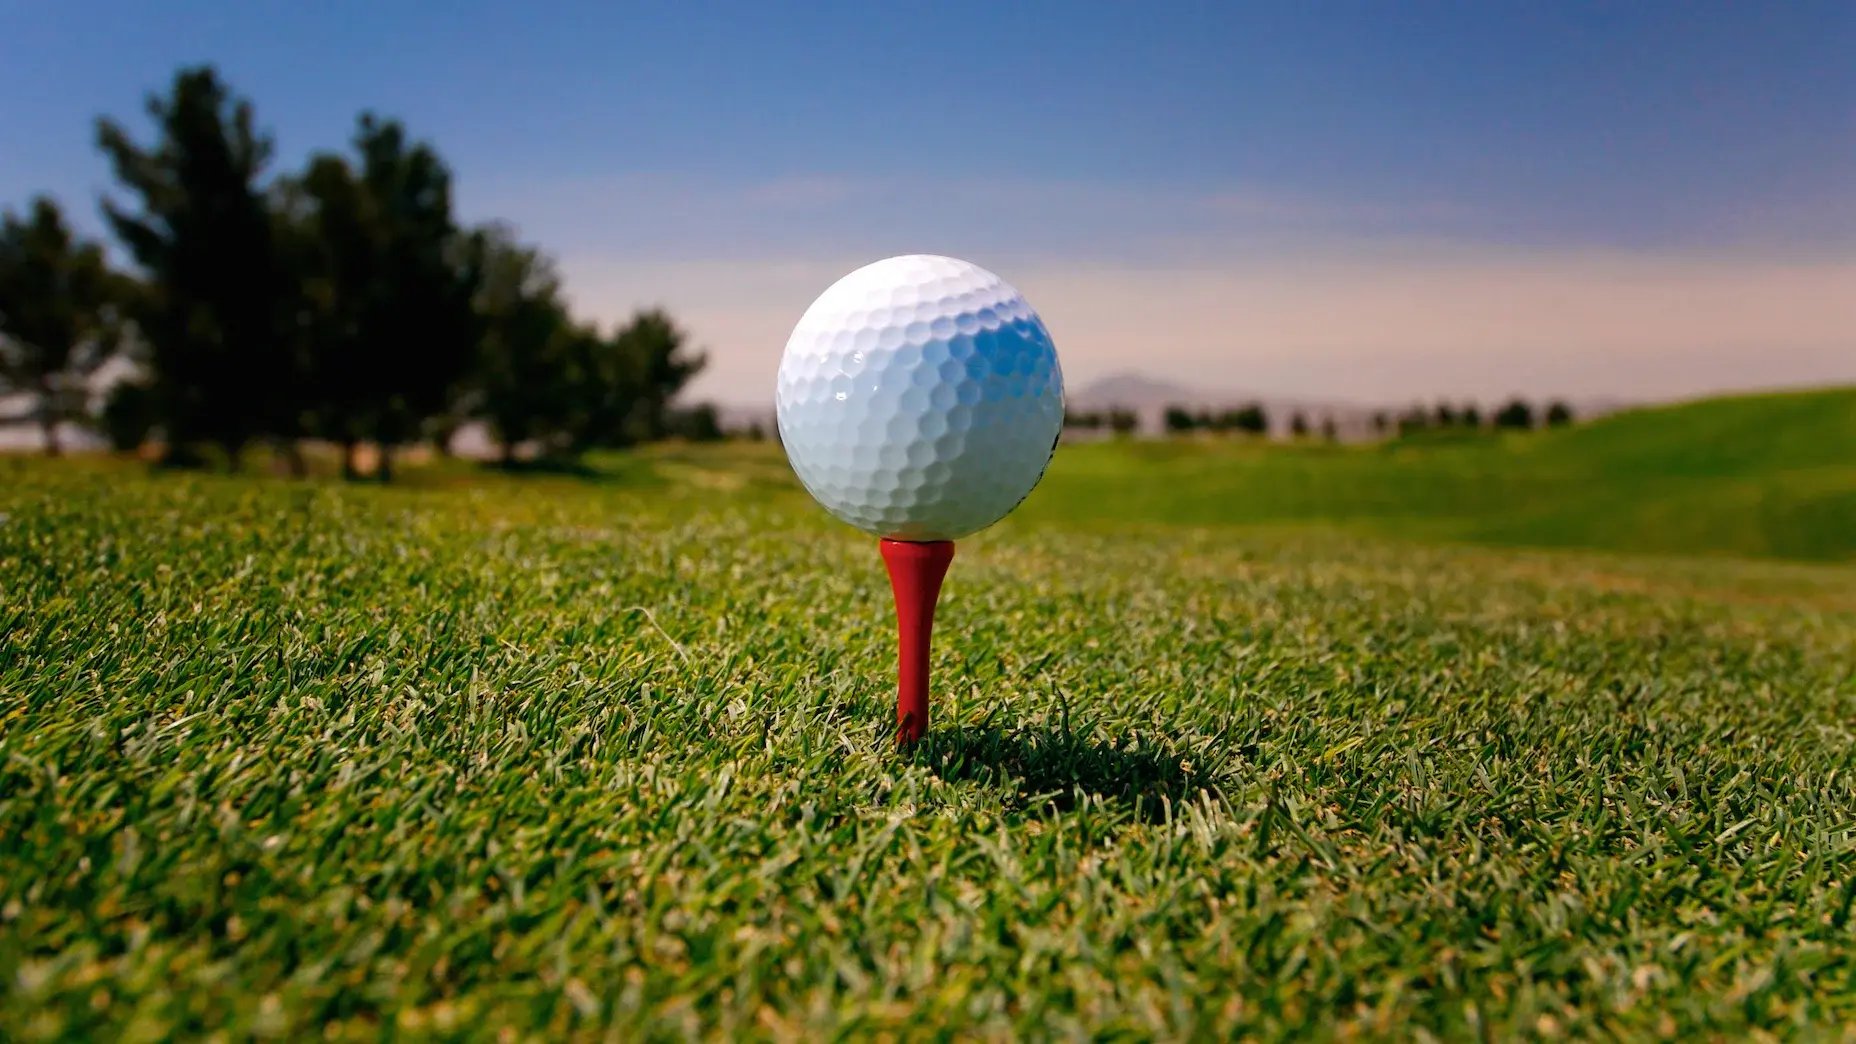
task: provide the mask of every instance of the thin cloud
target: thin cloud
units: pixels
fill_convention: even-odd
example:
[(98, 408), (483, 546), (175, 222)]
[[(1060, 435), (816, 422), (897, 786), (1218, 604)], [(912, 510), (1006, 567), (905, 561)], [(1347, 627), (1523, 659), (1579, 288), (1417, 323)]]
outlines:
[[(1585, 252), (1536, 254), (1456, 249), (1428, 255), (1411, 252), (1365, 260), (1324, 257), (1174, 268), (1034, 262), (1001, 270), (1029, 297), (1051, 327), (1072, 383), (1132, 368), (1209, 387), (1389, 402), (1446, 394), (1490, 398), (1511, 393), (1667, 398), (1735, 388), (1856, 382), (1856, 260), (1794, 263)], [(797, 317), (824, 286), (871, 257), (847, 256), (833, 261), (650, 263), (569, 257), (566, 270), (577, 306), (615, 320), (637, 303), (670, 306), (712, 351), (713, 364), (693, 391), (735, 403), (766, 400), (785, 339)]]
[(564, 252), (678, 260), (824, 258), (851, 252), (936, 248), (1017, 258), (1063, 258), (1075, 261), (1169, 261), (1187, 253), (1277, 252), (1284, 244), (1338, 241), (1362, 235), (1457, 233), (1475, 215), (1466, 208), (1442, 202), (1339, 201), (1257, 188), (1145, 188), (1107, 183), (1042, 179), (950, 179), (791, 177), (744, 183), (650, 173), (590, 179), (553, 179), (544, 183), (461, 185), (461, 207), (470, 216), (506, 215), (529, 236)]
[(764, 401), (790, 325), (819, 291), (853, 267), (896, 252), (946, 252), (991, 266), (1026, 292), (1050, 324), (1073, 382), (1136, 367), (1161, 376), (1255, 392), (1392, 401), (1446, 394), (1489, 398), (1514, 392), (1659, 398), (1746, 387), (1856, 381), (1856, 238), (1840, 239), (1849, 207), (1808, 202), (1688, 218), (1669, 244), (1621, 246), (1574, 229), (1532, 228), (1453, 201), (1337, 200), (1261, 186), (1154, 189), (1084, 181), (799, 177), (751, 182), (638, 175), (467, 192), (465, 210), (513, 215), (526, 235), (559, 251), (570, 292), (581, 311), (614, 321), (643, 304), (667, 305), (711, 349), (714, 362), (692, 391), (732, 402)]

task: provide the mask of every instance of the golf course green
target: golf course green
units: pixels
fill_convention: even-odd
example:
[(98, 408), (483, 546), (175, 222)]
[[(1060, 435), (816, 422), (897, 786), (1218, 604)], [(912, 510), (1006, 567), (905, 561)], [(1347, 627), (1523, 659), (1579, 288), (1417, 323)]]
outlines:
[(873, 541), (831, 520), (797, 488), (776, 444), (668, 445), (592, 459), (585, 475), (507, 475), (460, 461), (407, 468), (394, 486), (152, 471), (114, 458), (0, 459), (0, 1038), (154, 1040), (179, 1036), (824, 1039), (858, 1036), (994, 1038), (1715, 1037), (1840, 1032), (1856, 1005), (1856, 389), (1719, 399), (1620, 414), (1565, 429), (1328, 446), (1189, 440), (1067, 444), (1017, 514), (959, 545), (936, 622), (934, 725), (920, 748), (896, 752), (890, 596)]

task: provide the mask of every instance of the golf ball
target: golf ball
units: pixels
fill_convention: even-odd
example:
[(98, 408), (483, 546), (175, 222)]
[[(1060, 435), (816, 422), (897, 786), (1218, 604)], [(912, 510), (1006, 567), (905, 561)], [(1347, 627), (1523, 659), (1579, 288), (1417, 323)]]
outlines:
[(779, 435), (802, 485), (834, 516), (879, 537), (911, 541), (954, 540), (992, 524), (1016, 507), (1039, 481), (1053, 453), (1063, 420), (1062, 376), (1049, 332), (1019, 292), (996, 275), (967, 261), (932, 255), (906, 255), (876, 262), (854, 271), (828, 288), (803, 314), (786, 345), (778, 373), (776, 398)]

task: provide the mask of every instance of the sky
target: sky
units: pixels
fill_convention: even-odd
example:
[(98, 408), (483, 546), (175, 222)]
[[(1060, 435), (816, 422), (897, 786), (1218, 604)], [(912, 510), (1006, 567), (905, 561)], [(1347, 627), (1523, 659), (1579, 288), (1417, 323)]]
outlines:
[(506, 221), (556, 257), (578, 313), (612, 322), (650, 304), (670, 308), (712, 357), (693, 393), (740, 405), (769, 401), (781, 347), (806, 304), (841, 274), (886, 255), (923, 252), (964, 256), (1022, 289), (1051, 329), (1071, 388), (1130, 370), (1204, 389), (1378, 402), (1527, 393), (1652, 400), (1748, 388), (1856, 382), (1856, 4), (1029, 3), (801, 4), (0, 3), (0, 207), (51, 192), (92, 230), (111, 177), (93, 139), (99, 114), (149, 135), (142, 102), (185, 64), (214, 63), (277, 141), (276, 171), (345, 144), (362, 109), (396, 117), (450, 160), (463, 218)]

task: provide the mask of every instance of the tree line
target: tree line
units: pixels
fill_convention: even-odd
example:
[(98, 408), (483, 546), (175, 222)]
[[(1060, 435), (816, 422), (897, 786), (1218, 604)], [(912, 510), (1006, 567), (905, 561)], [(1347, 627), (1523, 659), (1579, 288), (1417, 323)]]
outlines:
[[(306, 471), (302, 443), (313, 438), (340, 446), (345, 476), (358, 477), (360, 447), (375, 447), (380, 478), (390, 478), (395, 451), (426, 440), (444, 451), (464, 423), (482, 421), (508, 464), (528, 445), (554, 459), (676, 434), (719, 436), (714, 408), (674, 409), (673, 398), (705, 363), (682, 328), (661, 310), (646, 310), (609, 329), (571, 315), (553, 260), (502, 224), (464, 226), (453, 212), (452, 173), (431, 142), (416, 140), (399, 121), (361, 113), (347, 151), (318, 151), (297, 171), (272, 174), (273, 140), (258, 128), (251, 102), (231, 92), (210, 66), (179, 71), (169, 91), (146, 103), (153, 133), (144, 140), (113, 118), (99, 118), (95, 134), (119, 187), (102, 204), (103, 218), (130, 266), (114, 268), (103, 245), (76, 234), (55, 202), (45, 196), (0, 217), (0, 394), (26, 398), (26, 420), (41, 428), (48, 453), (58, 453), (60, 424), (91, 423), (123, 450), (157, 440), (166, 465), (199, 466), (213, 453), (234, 469), (249, 446), (269, 443), (298, 475)], [(112, 359), (128, 371), (94, 410), (93, 382)]]
[[(1431, 431), (1520, 430), (1569, 425), (1574, 419), (1573, 409), (1563, 400), (1553, 400), (1540, 407), (1517, 396), (1502, 404), (1485, 418), (1478, 404), (1439, 402), (1433, 407), (1414, 405), (1401, 412), (1382, 410), (1372, 413), (1367, 423), (1378, 437), (1409, 436)], [(1163, 408), (1160, 425), (1166, 435), (1210, 434), (1263, 436), (1271, 431), (1270, 413), (1263, 403), (1254, 401), (1242, 405), (1216, 410), (1172, 404)], [(1137, 412), (1120, 406), (1103, 409), (1067, 411), (1064, 422), (1066, 428), (1083, 432), (1109, 431), (1118, 436), (1135, 435), (1142, 425)], [(1295, 439), (1317, 436), (1331, 442), (1340, 440), (1339, 422), (1330, 414), (1314, 421), (1304, 409), (1291, 410), (1286, 432)]]
[(1543, 427), (1560, 427), (1572, 424), (1575, 414), (1568, 403), (1555, 399), (1541, 407), (1521, 397), (1514, 397), (1499, 406), (1485, 419), (1479, 406), (1473, 402), (1457, 405), (1442, 400), (1432, 407), (1416, 404), (1395, 415), (1387, 411), (1377, 411), (1371, 418), (1372, 429), (1381, 436), (1395, 433), (1403, 437), (1430, 431), (1471, 431), (1489, 428), (1500, 430), (1523, 431)]

